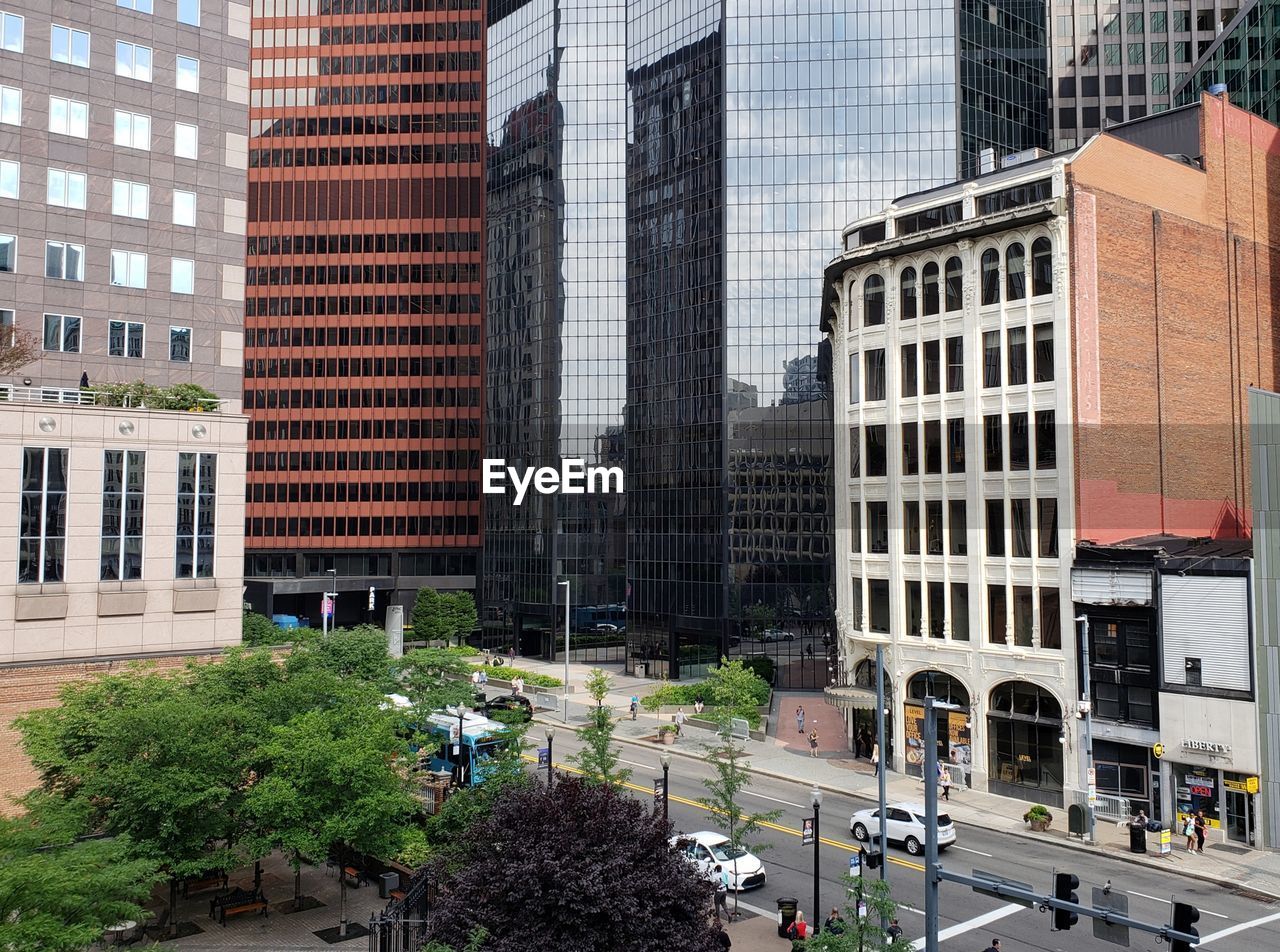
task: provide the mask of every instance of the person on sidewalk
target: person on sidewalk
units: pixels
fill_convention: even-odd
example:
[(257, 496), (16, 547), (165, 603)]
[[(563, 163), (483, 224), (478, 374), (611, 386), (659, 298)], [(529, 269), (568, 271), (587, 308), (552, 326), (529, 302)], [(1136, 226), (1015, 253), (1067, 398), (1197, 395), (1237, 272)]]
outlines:
[(802, 940), (806, 939), (812, 935), (812, 927), (805, 921), (805, 917), (803, 911), (797, 911), (795, 921), (788, 927), (788, 936), (794, 940)]
[(1186, 839), (1186, 849), (1188, 853), (1195, 853), (1195, 838), (1196, 840), (1194, 817), (1188, 814), (1183, 827), (1183, 834)]
[(795, 713), (795, 717), (798, 733), (803, 735), (805, 724), (805, 711), (803, 706), (798, 706)]
[(899, 921), (896, 917), (891, 919), (890, 923), (886, 930), (886, 935), (891, 941), (899, 939), (903, 936), (903, 930), (899, 923)]
[(511, 683), (513, 694), (518, 695), (523, 695), (525, 685), (522, 677), (517, 676), (512, 679)]
[(808, 739), (811, 758), (818, 758), (818, 749), (819, 737), (817, 728), (815, 723), (814, 727), (809, 734)]
[(631, 720), (633, 721), (637, 720), (638, 711), (640, 704), (638, 696), (632, 695), (630, 699), (630, 708)]
[(722, 865), (717, 864), (714, 869), (714, 890), (715, 916), (720, 919), (722, 911), (724, 920), (731, 920), (732, 915), (727, 905), (727, 900), (729, 892), (729, 876)]
[(873, 776), (878, 776), (880, 768), (880, 749), (878, 743), (873, 743), (870, 759), (873, 766)]
[(731, 949), (732, 945), (732, 939), (725, 930), (722, 922), (720, 918), (716, 917), (713, 921), (712, 927), (714, 932), (716, 941), (719, 947), (726, 950)]
[(983, 952), (1001, 952), (1001, 944), (999, 938), (992, 938), (990, 946)]
[(827, 932), (838, 935), (844, 933), (846, 924), (840, 911), (837, 907), (833, 907), (829, 915), (824, 923), (824, 928)]
[(676, 735), (678, 739), (683, 733), (683, 728), (686, 721), (687, 717), (681, 706), (675, 715), (673, 719), (676, 726)]
[(1198, 853), (1203, 854), (1208, 825), (1202, 809), (1195, 812), (1194, 829), (1196, 840), (1196, 848)]
[(516, 649), (514, 643), (508, 647), (508, 659), (510, 663), (514, 663), (516, 656)]
[(938, 763), (938, 782), (941, 789), (944, 801), (949, 801), (949, 794), (952, 784), (952, 780), (949, 767), (946, 764)]

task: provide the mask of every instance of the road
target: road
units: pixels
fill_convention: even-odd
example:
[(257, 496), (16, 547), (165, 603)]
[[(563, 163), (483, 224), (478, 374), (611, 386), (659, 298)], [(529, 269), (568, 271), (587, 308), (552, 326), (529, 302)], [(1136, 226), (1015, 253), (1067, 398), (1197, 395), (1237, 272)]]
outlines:
[[(1171, 900), (1191, 902), (1200, 909), (1201, 949), (1224, 952), (1280, 948), (1280, 902), (1134, 864), (1112, 856), (1089, 853), (957, 823), (958, 843), (942, 856), (943, 865), (958, 872), (989, 871), (1049, 892), (1054, 870), (1076, 873), (1081, 882), (1080, 900), (1088, 905), (1092, 888), (1111, 883), (1111, 895), (1127, 897), (1131, 918), (1167, 925)], [(1103, 952), (1117, 947), (1094, 937), (1091, 921), (1083, 918), (1068, 932), (1051, 931), (1051, 916), (944, 882), (940, 898), (941, 951), (975, 952), (999, 936), (1004, 952)], [(744, 810), (780, 810), (782, 815), (757, 838), (768, 846), (760, 853), (770, 879), (765, 887), (741, 894), (739, 899), (748, 913), (774, 915), (778, 896), (797, 897), (808, 918), (813, 919), (813, 847), (800, 845), (801, 820), (812, 815), (807, 784), (756, 776), (745, 797)], [(849, 814), (868, 805), (867, 800), (824, 792), (821, 811), (821, 916), (843, 900), (845, 874), (855, 843), (849, 832)], [(711, 814), (696, 801), (707, 793), (701, 782), (714, 774), (708, 764), (677, 756), (671, 763), (669, 817), (678, 831), (717, 830)], [(902, 909), (899, 919), (909, 938), (923, 936), (923, 862), (892, 846), (889, 851), (888, 877)], [(651, 800), (653, 780), (662, 776), (657, 749), (621, 743), (622, 763), (633, 771), (630, 787), (636, 796)], [(558, 770), (580, 746), (576, 735), (556, 736), (555, 759)], [(1168, 952), (1168, 946), (1150, 935), (1131, 930), (1129, 949)], [(797, 771), (803, 771), (803, 759), (797, 758)]]

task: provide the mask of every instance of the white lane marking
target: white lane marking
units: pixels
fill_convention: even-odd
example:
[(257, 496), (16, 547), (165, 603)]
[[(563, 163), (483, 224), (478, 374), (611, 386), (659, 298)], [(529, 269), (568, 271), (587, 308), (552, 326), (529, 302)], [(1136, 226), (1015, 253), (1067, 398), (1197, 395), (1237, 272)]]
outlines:
[[(754, 914), (761, 917), (777, 920), (777, 910), (769, 910), (740, 901), (736, 903), (738, 908)], [(730, 896), (727, 901), (731, 910), (734, 908), (734, 900)]]
[[(1134, 891), (1127, 890), (1126, 892), (1130, 895), (1136, 896), (1153, 901), (1168, 904), (1172, 903), (1172, 899), (1153, 896)], [(1199, 912), (1222, 919), (1230, 919), (1228, 916), (1199, 907), (1197, 907)]]
[[(1008, 904), (984, 914), (941, 931), (938, 936), (939, 941), (943, 941), (983, 927), (1027, 908), (1019, 904)], [(925, 938), (921, 937), (912, 943), (912, 947), (917, 950), (923, 949), (925, 945)]]
[(799, 804), (758, 793), (745, 789), (742, 793), (762, 799), (800, 809), (808, 809)]
[(1201, 948), (1208, 943), (1275, 921), (1280, 920), (1280, 912), (1278, 912), (1252, 921), (1241, 923), (1218, 932), (1202, 937), (1200, 941)]
[(950, 850), (958, 850), (982, 856), (989, 858), (993, 858), (992, 854), (953, 844), (947, 848)]
[(925, 915), (924, 911), (909, 905), (903, 904), (898, 904), (896, 908), (900, 911), (906, 911), (921, 916)]
[(619, 762), (631, 766), (641, 768), (647, 770), (656, 770), (658, 769), (648, 765), (619, 758)]

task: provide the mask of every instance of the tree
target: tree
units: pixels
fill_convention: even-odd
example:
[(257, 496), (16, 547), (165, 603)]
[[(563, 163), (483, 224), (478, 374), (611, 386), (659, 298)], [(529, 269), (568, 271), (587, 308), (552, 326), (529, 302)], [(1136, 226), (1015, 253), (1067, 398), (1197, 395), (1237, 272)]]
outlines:
[(249, 610), (243, 613), (242, 624), (242, 644), (247, 647), (270, 646), (282, 644), (290, 638), (285, 632), (264, 615)]
[[(751, 783), (750, 764), (743, 759), (745, 752), (726, 731), (721, 733), (721, 743), (709, 749), (708, 761), (715, 771), (715, 776), (702, 780), (709, 796), (698, 798), (698, 802), (709, 810), (713, 820), (728, 839), (727, 845), (735, 854), (740, 851), (758, 853), (767, 848), (768, 844), (748, 840), (759, 832), (764, 824), (775, 822), (782, 814), (780, 810), (752, 813), (745, 812), (740, 801), (741, 794)], [(735, 880), (737, 875), (737, 860), (735, 855), (733, 869)], [(738, 896), (735, 890), (734, 897), (736, 913)]]
[(87, 818), (84, 810), (67, 810), (63, 804), (38, 795), (28, 800), (29, 812), (19, 818), (0, 817), (0, 949), (40, 949), (49, 952), (79, 952), (101, 938), (104, 929), (122, 921), (143, 921), (145, 914), (142, 905), (159, 879), (154, 862), (133, 857), (128, 838), (77, 839)]
[[(864, 878), (845, 875), (844, 880), (849, 893), (855, 900), (844, 907), (844, 922), (839, 931), (826, 930), (803, 943), (804, 952), (912, 952), (914, 944), (906, 938), (890, 939), (880, 922), (889, 922), (895, 917), (898, 904), (892, 899), (889, 884), (877, 878)], [(859, 898), (866, 904), (866, 916), (859, 915)], [(820, 911), (814, 910), (814, 919), (818, 918)]]
[(0, 375), (7, 375), (15, 373), (20, 369), (40, 357), (42, 350), (42, 342), (31, 332), (23, 328), (9, 326), (0, 328)]
[(428, 641), (439, 640), (447, 641), (456, 636), (460, 646), (465, 636), (475, 629), (479, 621), (473, 596), (470, 592), (440, 593), (430, 588), (422, 588), (417, 592), (412, 617), (415, 639)]
[(291, 675), (315, 668), (328, 671), (342, 678), (362, 681), (385, 691), (394, 689), (393, 660), (389, 654), (385, 632), (373, 626), (359, 626), (353, 629), (338, 629), (330, 633), (328, 638), (309, 641), (296, 645), (286, 662), (286, 668)]
[(718, 666), (708, 670), (706, 679), (699, 686), (704, 698), (712, 707), (712, 715), (723, 733), (728, 728), (729, 720), (734, 717), (746, 719), (754, 724), (759, 722), (757, 707), (768, 702), (769, 694), (769, 685), (753, 671), (745, 667), (741, 659), (729, 660), (723, 656)]
[(582, 770), (588, 782), (612, 785), (623, 785), (629, 781), (632, 770), (619, 767), (620, 759), (619, 749), (613, 744), (613, 736), (616, 724), (611, 706), (605, 706), (604, 700), (613, 688), (613, 678), (601, 669), (593, 668), (586, 679), (586, 687), (589, 694), (597, 703), (588, 713), (588, 726), (578, 733), (585, 744), (584, 748), (569, 758)]
[[(711, 952), (716, 948), (709, 920), (711, 885), (694, 866), (670, 848), (666, 824), (639, 802), (608, 786), (586, 784), (575, 778), (562, 778), (550, 792), (540, 785), (508, 789), (493, 805), (492, 814), (467, 833), (464, 861), (455, 871), (442, 873), (440, 897), (433, 909), (431, 939), (453, 949), (462, 947), (478, 925), (488, 930), (483, 952), (526, 952), (534, 935), (538, 948), (590, 952)], [(518, 858), (518, 875), (511, 873)]]

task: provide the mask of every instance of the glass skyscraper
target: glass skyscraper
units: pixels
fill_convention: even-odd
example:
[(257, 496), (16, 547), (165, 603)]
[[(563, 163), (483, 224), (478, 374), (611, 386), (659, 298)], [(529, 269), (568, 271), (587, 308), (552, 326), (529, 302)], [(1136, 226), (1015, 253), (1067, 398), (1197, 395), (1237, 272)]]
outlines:
[(1201, 93), (1217, 83), (1225, 85), (1231, 103), (1259, 115), (1274, 124), (1280, 124), (1280, 0), (1254, 0), (1245, 6), (1208, 47), (1188, 78), (1174, 93), (1178, 105), (1197, 102)]
[[(579, 3), (545, 0), (494, 10), (490, 25), (490, 149), (499, 154), (509, 138), (502, 127), (518, 104), (550, 100), (539, 161), (553, 163), (551, 143), (607, 130), (574, 174), (593, 187), (593, 223), (626, 241), (590, 241), (583, 248), (596, 282), (578, 296), (569, 290), (571, 230), (527, 224), (523, 240), (500, 250), (493, 241), (503, 186), (489, 179), (490, 330), (515, 322), (542, 350), (526, 356), (489, 334), (489, 457), (550, 452), (542, 424), (504, 429), (516, 412), (547, 422), (586, 406), (579, 418), (605, 433), (625, 401), (625, 427), (603, 445), (625, 454), (625, 615), (628, 669), (675, 678), (696, 674), (723, 653), (772, 653), (785, 686), (822, 686), (830, 675), (823, 639), (832, 625), (829, 362), (818, 329), (819, 277), (843, 226), (904, 194), (978, 173), (986, 150), (1002, 155), (1048, 144), (1042, 4), (991, 4), (960, 10), (953, 1), (886, 5), (809, 0), (781, 7), (766, 0), (632, 0), (582, 13), (592, 29), (586, 76), (571, 82), (565, 62), (581, 41), (565, 29)], [(528, 617), (562, 576), (584, 588), (597, 583), (575, 571), (568, 515), (537, 517), (488, 498), (486, 584), (493, 592), (513, 579), (506, 605)], [(569, 200), (549, 197), (571, 180), (548, 169), (542, 202), (563, 205), (566, 224), (573, 219)], [(570, 121), (566, 97), (570, 90), (609, 122)], [(590, 386), (568, 393), (585, 354), (599, 354)], [(608, 319), (599, 319), (590, 288), (607, 283)], [(617, 556), (618, 539), (601, 532), (591, 545)], [(523, 606), (519, 565), (536, 567)], [(512, 627), (501, 599), (491, 609), (494, 625)], [(516, 279), (519, 294), (496, 297), (492, 287)], [(617, 561), (601, 559), (611, 599)], [(584, 303), (589, 316), (573, 324), (567, 314)], [(504, 262), (518, 261), (523, 275), (514, 279)], [(497, 388), (510, 409), (494, 413)], [(616, 118), (626, 139), (613, 139)]]

